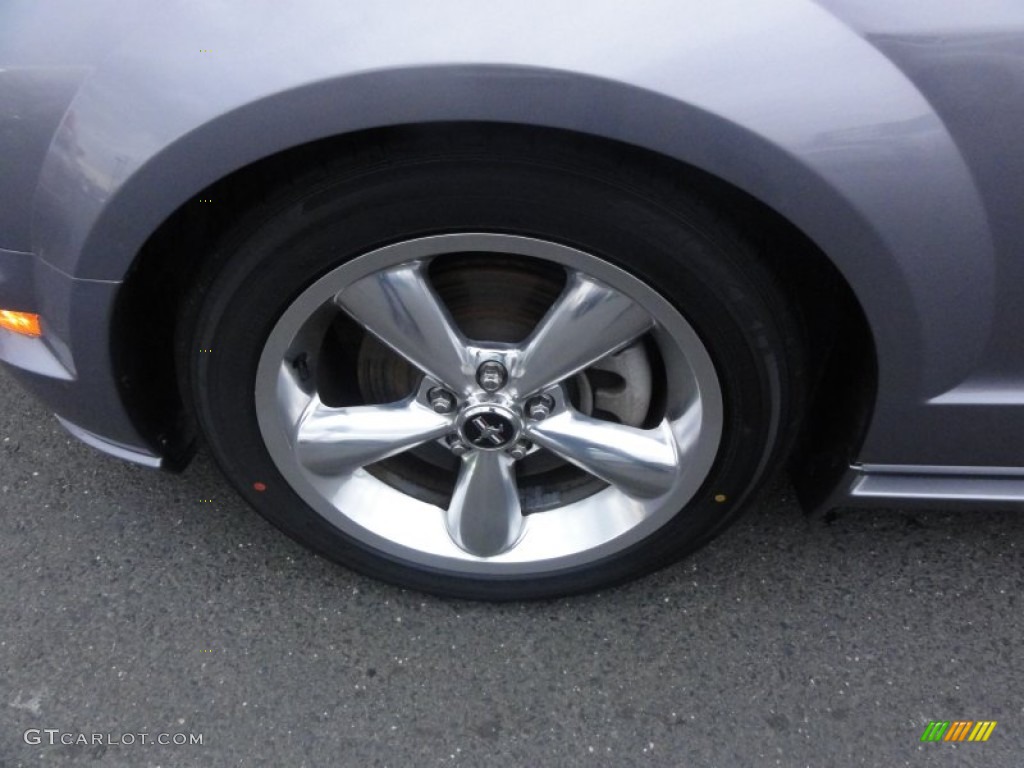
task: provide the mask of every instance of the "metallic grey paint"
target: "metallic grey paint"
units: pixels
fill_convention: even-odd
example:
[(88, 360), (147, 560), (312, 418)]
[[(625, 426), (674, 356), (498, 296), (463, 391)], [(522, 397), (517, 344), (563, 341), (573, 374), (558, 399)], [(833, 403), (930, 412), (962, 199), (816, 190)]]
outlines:
[[(367, 128), (439, 121), (502, 121), (585, 132), (643, 147), (715, 174), (781, 213), (825, 252), (849, 283), (868, 317), (878, 358), (878, 398), (858, 460), (865, 465), (1024, 467), (1024, 257), (1024, 6), (1015, 0), (900, 0), (886, 4), (864, 0), (652, 0), (637, 4), (589, 0), (476, 3), (465, 0), (363, 4), (310, 0), (280, 5), (218, 2), (113, 0), (9, 0), (0, 11), (0, 163), (0, 293), (0, 305), (41, 312), (49, 350), (74, 377), (73, 385), (20, 371), (19, 378), (65, 418), (92, 432), (152, 454), (130, 419), (114, 381), (108, 324), (118, 288), (144, 241), (170, 214), (209, 184), (244, 165), (305, 142)], [(3, 360), (25, 369), (25, 358), (4, 347)]]

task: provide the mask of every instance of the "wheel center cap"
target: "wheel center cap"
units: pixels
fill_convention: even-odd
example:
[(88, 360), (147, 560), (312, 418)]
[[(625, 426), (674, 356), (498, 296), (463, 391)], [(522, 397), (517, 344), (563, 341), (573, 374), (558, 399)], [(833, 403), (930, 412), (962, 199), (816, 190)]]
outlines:
[(514, 442), (518, 437), (521, 427), (520, 419), (513, 411), (502, 406), (489, 404), (473, 406), (465, 410), (460, 416), (458, 424), (463, 440), (474, 448), (482, 450), (499, 450)]

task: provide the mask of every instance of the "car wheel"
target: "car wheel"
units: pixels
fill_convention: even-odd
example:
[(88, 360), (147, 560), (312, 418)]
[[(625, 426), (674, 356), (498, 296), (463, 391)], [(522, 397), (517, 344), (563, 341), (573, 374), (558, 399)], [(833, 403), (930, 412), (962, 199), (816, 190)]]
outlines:
[(793, 319), (772, 279), (733, 225), (678, 187), (667, 171), (630, 169), (620, 159), (503, 139), (497, 134), (461, 145), (419, 137), (386, 143), (309, 174), (270, 196), (231, 231), (203, 273), (183, 311), (179, 362), (195, 413), (221, 468), (257, 510), (285, 532), (335, 561), (396, 584), (453, 596), (506, 600), (559, 595), (615, 584), (673, 561), (721, 531), (776, 460), (794, 417), (803, 365)]

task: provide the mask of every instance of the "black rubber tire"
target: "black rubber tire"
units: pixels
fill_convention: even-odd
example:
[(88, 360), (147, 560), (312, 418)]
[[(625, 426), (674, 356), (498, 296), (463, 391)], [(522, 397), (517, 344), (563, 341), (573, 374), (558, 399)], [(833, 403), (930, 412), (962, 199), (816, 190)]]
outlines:
[[(495, 600), (551, 597), (611, 586), (669, 564), (722, 531), (779, 461), (796, 422), (802, 397), (804, 357), (799, 328), (772, 274), (722, 212), (708, 209), (669, 166), (631, 162), (626, 153), (592, 152), (588, 143), (569, 138), (539, 142), (513, 130), (400, 131), (353, 147), (352, 152), (281, 187), (239, 220), (210, 258), (182, 308), (177, 347), (182, 386), (218, 464), (243, 496), (268, 520), (295, 539), (338, 563), (394, 584), (448, 596)], [(725, 423), (719, 452), (706, 482), (685, 509), (652, 536), (606, 559), (566, 571), (530, 577), (477, 578), (410, 565), (353, 540), (308, 507), (282, 479), (263, 445), (253, 396), (257, 362), (274, 322), (300, 292), (334, 266), (382, 245), (414, 237), (460, 231), (484, 231), (523, 234), (559, 242), (600, 257), (632, 273), (672, 302), (695, 328), (712, 356), (724, 395)]]

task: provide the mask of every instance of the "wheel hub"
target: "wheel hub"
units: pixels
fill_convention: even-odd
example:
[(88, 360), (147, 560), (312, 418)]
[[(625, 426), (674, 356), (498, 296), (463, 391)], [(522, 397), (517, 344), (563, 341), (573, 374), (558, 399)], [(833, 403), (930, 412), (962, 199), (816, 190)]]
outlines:
[(498, 404), (474, 405), (463, 411), (458, 420), (458, 431), (465, 443), (473, 448), (488, 451), (500, 450), (514, 443), (521, 431), (521, 419), (512, 409)]

